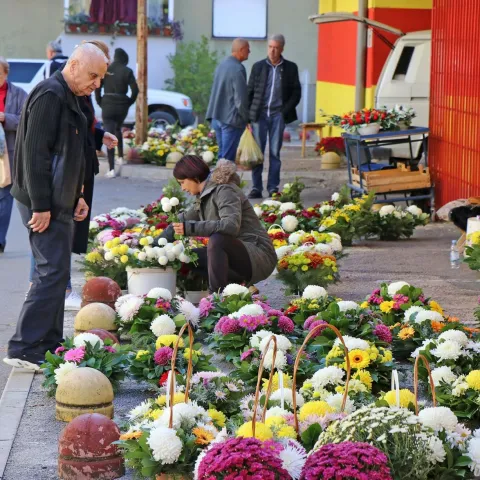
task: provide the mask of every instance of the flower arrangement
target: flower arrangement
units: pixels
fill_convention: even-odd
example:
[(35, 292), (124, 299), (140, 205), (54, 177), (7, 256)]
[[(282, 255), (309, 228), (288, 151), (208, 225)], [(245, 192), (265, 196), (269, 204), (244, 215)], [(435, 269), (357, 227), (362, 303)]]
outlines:
[(343, 137), (326, 137), (321, 139), (321, 141), (316, 144), (315, 150), (319, 155), (323, 155), (328, 152), (333, 152), (340, 156), (345, 154), (345, 143)]
[(114, 343), (110, 338), (103, 340), (95, 334), (87, 332), (73, 337), (67, 337), (65, 341), (53, 352), (48, 351), (45, 356), (45, 362), (41, 365), (45, 378), (42, 386), (47, 389), (49, 397), (54, 395), (57, 387), (64, 377), (66, 373), (76, 368), (87, 367), (93, 368), (103, 373), (110, 381), (114, 389), (117, 389), (120, 381), (125, 377), (125, 372), (128, 367), (128, 354), (130, 346), (121, 346)]
[(305, 184), (297, 177), (295, 177), (294, 181), (290, 183), (284, 184), (282, 191), (273, 195), (273, 200), (277, 200), (281, 202), (292, 202), (297, 204), (301, 204), (301, 193), (305, 188)]
[(411, 125), (413, 120), (416, 116), (416, 111), (411, 107), (406, 107), (402, 105), (396, 104), (394, 107), (388, 110), (388, 118), (391, 124), (389, 129), (402, 129), (409, 128)]
[(345, 131), (351, 133), (356, 133), (358, 128), (364, 126), (376, 123), (382, 124), (388, 118), (388, 111), (381, 109), (365, 109), (358, 111), (354, 111), (347, 113), (342, 116), (335, 115), (331, 115), (327, 123), (333, 126), (340, 127)]

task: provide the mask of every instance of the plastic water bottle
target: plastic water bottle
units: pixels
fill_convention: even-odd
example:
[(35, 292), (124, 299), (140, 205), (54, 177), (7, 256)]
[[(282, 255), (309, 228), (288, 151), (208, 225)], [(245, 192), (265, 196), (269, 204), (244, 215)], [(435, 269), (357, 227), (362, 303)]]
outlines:
[(461, 263), (460, 259), (460, 255), (457, 246), (457, 242), (454, 240), (452, 240), (451, 248), (450, 253), (450, 261), (451, 267), (452, 269), (456, 269), (460, 268), (460, 263)]

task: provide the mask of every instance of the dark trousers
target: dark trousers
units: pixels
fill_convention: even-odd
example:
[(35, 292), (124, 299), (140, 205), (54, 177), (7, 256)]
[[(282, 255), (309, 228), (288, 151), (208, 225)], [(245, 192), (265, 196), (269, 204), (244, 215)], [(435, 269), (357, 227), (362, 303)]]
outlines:
[[(121, 130), (127, 114), (129, 109), (127, 109), (126, 113), (111, 114), (107, 116), (103, 112), (103, 117), (104, 129), (108, 132), (114, 134), (118, 140), (118, 144), (117, 148), (119, 157), (123, 158), (123, 139)], [(110, 171), (114, 169), (114, 165), (115, 149), (108, 149), (107, 153), (108, 155), (109, 167)]]
[(13, 198), (10, 192), (11, 188), (11, 185), (0, 189), (0, 245), (6, 246), (6, 237), (10, 222), (13, 203)]
[(234, 237), (218, 233), (214, 233), (209, 239), (207, 248), (194, 249), (198, 256), (198, 265), (194, 270), (208, 278), (210, 292), (217, 292), (221, 290), (231, 283), (238, 283), (249, 282), (252, 276), (252, 266), (248, 252), (243, 242)]
[(65, 291), (70, 274), (70, 260), (73, 232), (73, 220), (66, 222), (51, 220), (49, 227), (44, 233), (34, 233), (27, 225), (32, 216), (31, 210), (17, 201), (18, 208), (24, 225), (28, 228), (30, 244), (36, 265), (32, 279), (33, 283), (22, 308), (18, 321), (16, 331), (8, 345), (8, 356), (15, 356), (19, 354), (44, 353), (48, 350), (55, 348), (57, 344), (63, 340), (63, 331)]
[(217, 143), (219, 149), (218, 154), (218, 159), (227, 159), (232, 161), (236, 161), (236, 155), (242, 134), (243, 134), (246, 128), (240, 128), (229, 125), (214, 119), (212, 122), (212, 127), (215, 131)]

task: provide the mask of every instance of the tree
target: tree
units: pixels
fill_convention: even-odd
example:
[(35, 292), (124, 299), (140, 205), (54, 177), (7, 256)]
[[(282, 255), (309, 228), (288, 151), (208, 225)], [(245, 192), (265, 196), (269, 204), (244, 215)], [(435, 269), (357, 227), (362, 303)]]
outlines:
[(169, 61), (174, 73), (174, 78), (166, 80), (166, 86), (167, 90), (176, 91), (183, 93), (191, 98), (194, 110), (203, 121), (208, 105), (215, 70), (219, 62), (220, 53), (215, 50), (210, 50), (208, 38), (203, 35), (201, 41), (197, 42), (179, 43), (175, 54), (168, 57)]

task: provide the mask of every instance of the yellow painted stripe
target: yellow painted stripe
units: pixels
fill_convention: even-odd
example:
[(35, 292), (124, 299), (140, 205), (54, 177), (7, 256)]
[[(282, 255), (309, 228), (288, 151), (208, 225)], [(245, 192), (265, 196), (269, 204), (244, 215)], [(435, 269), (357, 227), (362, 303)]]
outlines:
[[(368, 4), (368, 8), (381, 8), (404, 9), (432, 9), (433, 5), (433, 0), (369, 0)], [(343, 12), (352, 13), (358, 11), (358, 0), (319, 0), (319, 13), (338, 12)]]
[(373, 108), (375, 105), (375, 96), (376, 86), (373, 86), (365, 89), (365, 107), (368, 108)]

